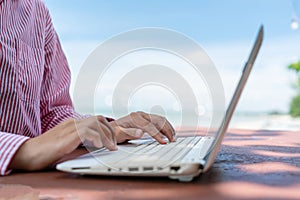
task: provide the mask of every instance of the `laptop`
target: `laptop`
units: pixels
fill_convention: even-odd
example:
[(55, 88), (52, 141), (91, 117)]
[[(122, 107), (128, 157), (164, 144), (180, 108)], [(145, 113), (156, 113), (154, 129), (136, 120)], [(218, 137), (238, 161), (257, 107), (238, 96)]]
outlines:
[(74, 159), (63, 162), (56, 166), (57, 169), (66, 172), (90, 175), (117, 176), (134, 176), (167, 177), (178, 180), (183, 182), (187, 182), (191, 181), (200, 174), (206, 172), (213, 164), (219, 150), (233, 114), (246, 83), (263, 41), (264, 31), (263, 25), (261, 25), (255, 42), (247, 62), (244, 67), (238, 84), (220, 125), (216, 130), (215, 136), (203, 136), (181, 137), (177, 138), (177, 141), (165, 145), (161, 145), (152, 138), (141, 140), (131, 141), (127, 144), (118, 146), (118, 151), (110, 151), (105, 148), (98, 149)]

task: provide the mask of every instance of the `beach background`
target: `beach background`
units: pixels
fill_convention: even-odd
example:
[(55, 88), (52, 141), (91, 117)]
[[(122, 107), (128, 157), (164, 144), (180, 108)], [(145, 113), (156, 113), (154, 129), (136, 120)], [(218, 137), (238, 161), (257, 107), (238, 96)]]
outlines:
[[(158, 0), (148, 1), (133, 0), (129, 1), (109, 0), (111, 1), (93, 0), (86, 1), (76, 0), (71, 1), (63, 0), (45, 0), (48, 7), (72, 71), (71, 96), (73, 96), (75, 84), (82, 65), (93, 50), (99, 45), (113, 36), (125, 31), (145, 27), (155, 27), (177, 31), (191, 38), (201, 46), (212, 60), (218, 71), (223, 83), (226, 103), (230, 100), (253, 43), (258, 29), (262, 23), (265, 27), (265, 39), (260, 53), (230, 125), (230, 128), (247, 129), (288, 130), (300, 131), (300, 119), (288, 116), (290, 102), (296, 92), (293, 86), (296, 80), (295, 74), (287, 69), (288, 65), (300, 59), (300, 32), (298, 26), (298, 19), (300, 15), (300, 0), (248, 0), (242, 1), (228, 0), (224, 1), (214, 0), (204, 1), (192, 0), (182, 1), (178, 0), (162, 1)], [(188, 121), (181, 125), (180, 114), (176, 100), (171, 94), (157, 86), (146, 87), (135, 93), (130, 101), (128, 111), (142, 110), (149, 112), (156, 111), (157, 105), (161, 109), (159, 113), (164, 113), (169, 120), (176, 126), (189, 126)], [(124, 58), (124, 63), (115, 64), (104, 82), (102, 86), (106, 90), (104, 95), (100, 87), (95, 93), (95, 113), (109, 116), (118, 114), (111, 112), (113, 88), (112, 82), (118, 82), (122, 77), (119, 71), (125, 71), (130, 69), (131, 64), (136, 62), (136, 56)], [(180, 72), (179, 59), (165, 56), (161, 56), (156, 59), (166, 62)], [(201, 81), (191, 82), (191, 88), (198, 89), (201, 85)], [(206, 102), (200, 105), (205, 109), (209, 104), (209, 99), (204, 98)], [(80, 112), (85, 113), (85, 106), (77, 107)], [(193, 76), (184, 70), (185, 77)], [(201, 117), (205, 120), (205, 112)], [(79, 104), (84, 106), (84, 100)]]

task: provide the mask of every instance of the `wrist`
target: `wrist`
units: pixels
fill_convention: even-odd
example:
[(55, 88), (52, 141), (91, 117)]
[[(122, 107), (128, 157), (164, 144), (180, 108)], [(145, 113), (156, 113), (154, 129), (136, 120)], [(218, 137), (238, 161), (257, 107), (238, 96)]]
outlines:
[(33, 162), (35, 162), (35, 154), (37, 153), (38, 149), (35, 149), (35, 151), (32, 151), (31, 144), (32, 146), (32, 140), (34, 139), (29, 139), (21, 145), (17, 152), (15, 154), (9, 166), (10, 169), (18, 169), (30, 171), (34, 170), (34, 167), (37, 165)]

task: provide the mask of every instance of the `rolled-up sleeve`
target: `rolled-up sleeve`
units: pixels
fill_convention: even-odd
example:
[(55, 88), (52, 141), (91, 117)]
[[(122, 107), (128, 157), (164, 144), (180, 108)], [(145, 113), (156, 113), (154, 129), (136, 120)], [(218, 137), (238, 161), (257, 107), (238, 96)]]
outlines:
[(6, 175), (10, 173), (11, 171), (8, 167), (12, 160), (15, 154), (23, 143), (29, 139), (29, 137), (13, 134), (10, 133), (0, 132), (0, 175)]
[(2, 22), (0, 28), (1, 35), (12, 38), (1, 37), (0, 42), (0, 95), (1, 95), (0, 108), (0, 175), (6, 175), (10, 173), (9, 165), (20, 147), (29, 139), (37, 137), (65, 120), (69, 118), (81, 118), (85, 117), (75, 112), (72, 103), (69, 92), (70, 82), (70, 72), (68, 64), (57, 35), (52, 24), (49, 12), (42, 1), (37, 0), (24, 3), (23, 1), (3, 1), (1, 5), (0, 17)]

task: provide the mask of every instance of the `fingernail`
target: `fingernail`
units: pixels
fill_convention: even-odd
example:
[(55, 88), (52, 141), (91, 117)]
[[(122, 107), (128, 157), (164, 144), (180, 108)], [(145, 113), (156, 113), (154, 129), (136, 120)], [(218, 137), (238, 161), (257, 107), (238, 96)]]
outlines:
[(173, 142), (176, 142), (177, 141), (177, 137), (175, 135), (173, 138)]
[(162, 144), (167, 144), (167, 142), (166, 141), (162, 141), (161, 145)]
[(112, 149), (112, 151), (117, 151), (118, 149), (117, 145), (116, 147), (115, 145)]
[(143, 131), (139, 129), (137, 129), (135, 133), (135, 137), (141, 137), (143, 133)]

